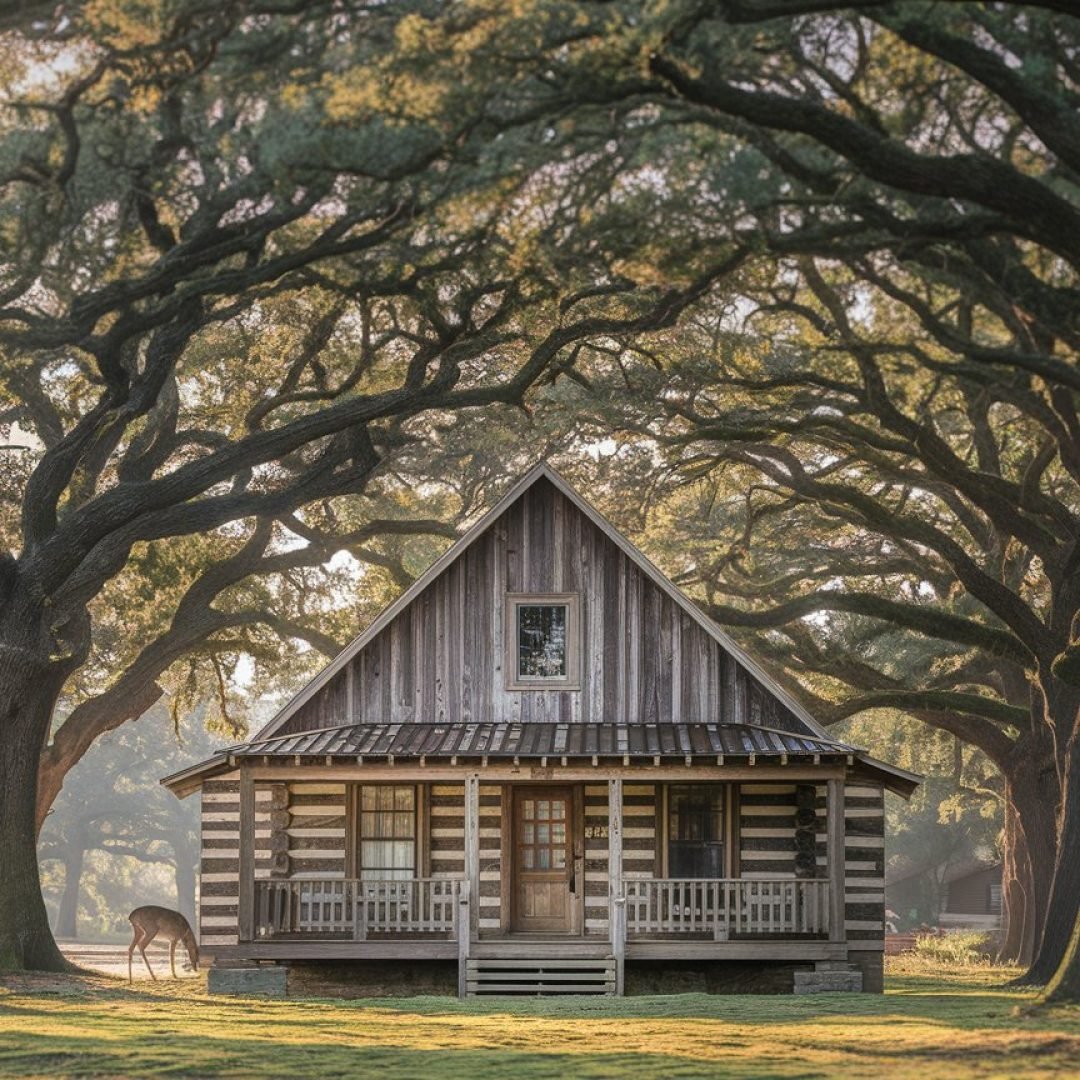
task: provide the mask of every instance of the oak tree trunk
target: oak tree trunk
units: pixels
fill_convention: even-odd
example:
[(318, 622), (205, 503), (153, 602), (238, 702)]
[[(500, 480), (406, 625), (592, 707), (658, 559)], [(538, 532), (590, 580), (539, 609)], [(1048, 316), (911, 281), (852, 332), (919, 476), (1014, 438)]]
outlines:
[[(64, 970), (68, 967), (52, 936), (40, 884), (36, 844), (36, 788), (38, 760), (51, 718), (55, 697), (48, 680), (34, 679), (38, 666), (9, 652), (0, 657), (0, 854), (0, 969)], [(14, 669), (20, 669), (18, 678), (9, 678)]]
[[(49, 734), (55, 704), (69, 672), (81, 662), (81, 647), (88, 639), (85, 629), (14, 584), (0, 598), (0, 969), (68, 970), (69, 966), (54, 942), (40, 885), (37, 845), (36, 798), (39, 759)], [(80, 645), (71, 645), (70, 632), (80, 635)]]
[(1002, 936), (997, 957), (1000, 963), (1030, 964), (1033, 957), (1034, 938), (1033, 885), (1030, 860), (1025, 834), (1020, 824), (1011, 790), (1006, 787), (1003, 856), (1002, 905)]
[(1062, 961), (1057, 971), (1038, 1000), (1039, 1004), (1073, 1004), (1080, 1003), (1080, 913), (1079, 911)]
[(56, 936), (60, 938), (76, 938), (78, 926), (78, 910), (81, 887), (81, 880), (86, 853), (85, 846), (79, 839), (75, 839), (69, 845), (64, 854), (63, 862), (65, 875), (64, 886), (59, 906), (56, 925)]
[(1059, 803), (1057, 777), (1052, 757), (1027, 752), (1017, 768), (1011, 771), (1007, 787), (1007, 796), (1016, 814), (1017, 829), (1021, 833), (1026, 866), (1017, 877), (1025, 888), (1024, 932), (1017, 958), (1022, 962), (1030, 962), (1040, 946), (1049, 906), (1057, 859), (1058, 809)]
[[(1061, 971), (1071, 965), (1066, 957), (1073, 945), (1077, 921), (1080, 916), (1080, 739), (1074, 732), (1067, 747), (1058, 847), (1052, 887), (1042, 937), (1033, 962), (1024, 978), (1025, 983), (1048, 984), (1059, 975), (1067, 983), (1071, 977)], [(1070, 963), (1076, 964), (1075, 955)]]
[(183, 914), (193, 928), (196, 926), (195, 911), (196, 869), (199, 855), (197, 847), (193, 850), (186, 836), (174, 835), (171, 844), (173, 848), (176, 898), (176, 910)]

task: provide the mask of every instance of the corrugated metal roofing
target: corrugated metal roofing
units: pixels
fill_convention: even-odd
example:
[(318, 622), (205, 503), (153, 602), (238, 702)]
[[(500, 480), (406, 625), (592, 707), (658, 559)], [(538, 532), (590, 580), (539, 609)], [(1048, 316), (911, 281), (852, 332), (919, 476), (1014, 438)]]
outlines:
[(700, 757), (798, 754), (849, 754), (855, 749), (840, 742), (749, 725), (693, 724), (628, 725), (600, 724), (510, 723), (433, 724), (429, 723), (354, 725), (268, 738), (230, 748), (227, 752), (235, 756), (378, 756), (448, 758), (452, 756), (502, 758), (566, 757), (571, 758), (680, 756)]

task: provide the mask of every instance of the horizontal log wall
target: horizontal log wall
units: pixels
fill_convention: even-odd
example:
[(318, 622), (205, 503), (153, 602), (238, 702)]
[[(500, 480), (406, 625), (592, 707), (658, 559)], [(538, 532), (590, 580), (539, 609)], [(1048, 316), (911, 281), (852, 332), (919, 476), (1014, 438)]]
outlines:
[(479, 869), (480, 891), (478, 923), (481, 932), (498, 932), (502, 926), (502, 829), (511, 830), (510, 808), (503, 806), (501, 785), (481, 785), (479, 791)]
[[(238, 942), (239, 860), (239, 773), (235, 772), (203, 783), (201, 811), (201, 845), (199, 915), (199, 946), (232, 945)], [(271, 845), (273, 802), (276, 798), (273, 784), (257, 784), (255, 792), (255, 878), (269, 878), (274, 870)]]
[[(884, 819), (883, 790), (880, 785), (860, 782), (845, 784), (845, 874), (845, 922), (848, 941), (854, 943), (881, 942), (884, 931)], [(795, 877), (797, 785), (741, 785), (739, 794), (740, 860), (742, 877)], [(824, 785), (816, 785), (816, 861), (818, 877), (826, 877), (828, 870), (826, 819), (826, 789)]]
[(288, 876), (292, 878), (344, 878), (346, 874), (346, 787), (345, 783), (293, 782), (288, 785)]
[(848, 941), (853, 947), (883, 946), (884, 926), (884, 799), (882, 785), (860, 782), (845, 784), (845, 922)]
[(795, 784), (742, 784), (737, 793), (740, 876), (747, 878), (795, 877)]
[[(352, 723), (568, 722), (573, 723), (753, 722), (800, 732), (803, 725), (720, 647), (695, 619), (647, 577), (618, 546), (548, 482), (542, 479), (525, 493), (335, 678), (291, 717), (278, 733), (303, 731)], [(581, 603), (581, 690), (507, 690), (504, 669), (505, 595), (520, 593), (578, 593)]]
[(656, 876), (657, 836), (657, 800), (660, 789), (657, 785), (623, 783), (623, 878), (651, 878)]
[(464, 834), (465, 796), (465, 785), (444, 785), (436, 784), (431, 786), (429, 800), (430, 836), (430, 868), (432, 878), (465, 877), (465, 838)]
[(584, 789), (584, 862), (585, 892), (584, 907), (585, 931), (587, 935), (606, 935), (609, 931), (608, 911), (609, 893), (609, 842), (606, 831), (609, 823), (608, 808), (608, 784), (586, 785)]

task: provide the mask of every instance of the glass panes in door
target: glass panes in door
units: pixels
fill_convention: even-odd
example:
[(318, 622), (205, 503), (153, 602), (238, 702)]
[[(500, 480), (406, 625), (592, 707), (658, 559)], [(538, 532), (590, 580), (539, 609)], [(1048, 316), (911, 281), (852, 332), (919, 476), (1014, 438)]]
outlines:
[(567, 863), (569, 800), (563, 796), (544, 796), (522, 798), (519, 804), (519, 824), (520, 828), (519, 853), (521, 869), (528, 871), (564, 871)]

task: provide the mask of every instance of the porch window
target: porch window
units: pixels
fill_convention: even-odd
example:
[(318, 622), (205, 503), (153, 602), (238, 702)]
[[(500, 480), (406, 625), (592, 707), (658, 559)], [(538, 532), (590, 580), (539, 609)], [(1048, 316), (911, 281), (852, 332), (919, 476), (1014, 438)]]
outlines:
[(416, 788), (410, 785), (363, 785), (360, 794), (360, 877), (364, 880), (408, 880), (416, 876)]
[(514, 594), (507, 597), (506, 640), (507, 644), (506, 671), (508, 689), (577, 688), (579, 659), (577, 646), (578, 598), (576, 594)]
[(673, 878), (724, 878), (724, 786), (720, 784), (698, 784), (694, 785), (670, 785), (668, 791), (668, 875)]

